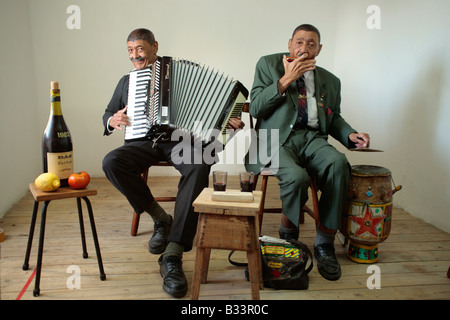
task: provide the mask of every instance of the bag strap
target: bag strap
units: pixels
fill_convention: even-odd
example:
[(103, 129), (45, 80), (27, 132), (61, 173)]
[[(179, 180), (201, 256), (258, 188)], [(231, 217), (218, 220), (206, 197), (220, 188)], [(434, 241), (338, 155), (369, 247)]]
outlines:
[(230, 251), (230, 252), (228, 256), (228, 260), (232, 265), (241, 267), (245, 267), (249, 264), (248, 263), (244, 263), (236, 262), (232, 260), (231, 261), (231, 256), (234, 254), (235, 250), (234, 250)]
[[(263, 257), (263, 255), (261, 255), (261, 261), (262, 265), (261, 266), (261, 270), (263, 278), (264, 279), (270, 283), (271, 287), (277, 290), (279, 290), (280, 289), (278, 285), (271, 280), (271, 277), (269, 272), (269, 268), (266, 262)], [(242, 263), (231, 260), (231, 257), (235, 251), (236, 250), (232, 250), (229, 254), (228, 259), (229, 262), (233, 265), (241, 267), (247, 267), (249, 263)]]
[[(309, 257), (310, 262), (309, 267), (305, 270), (306, 274), (309, 274), (313, 267), (313, 257), (312, 253), (308, 247), (304, 244), (301, 242), (297, 240), (291, 239), (292, 240), (287, 240), (288, 242), (301, 248), (306, 252)], [(236, 262), (231, 259), (231, 256), (234, 254), (235, 250), (231, 250), (228, 256), (228, 260), (231, 264), (235, 266), (244, 267), (248, 266), (248, 263), (244, 263)], [(264, 267), (265, 262), (261, 255), (263, 266)]]
[(302, 248), (307, 254), (310, 258), (310, 264), (308, 268), (306, 269), (305, 270), (306, 274), (309, 274), (313, 267), (313, 257), (312, 253), (308, 247), (304, 244), (301, 242), (297, 240), (292, 239), (290, 240), (286, 240), (291, 243), (293, 243), (292, 244)]

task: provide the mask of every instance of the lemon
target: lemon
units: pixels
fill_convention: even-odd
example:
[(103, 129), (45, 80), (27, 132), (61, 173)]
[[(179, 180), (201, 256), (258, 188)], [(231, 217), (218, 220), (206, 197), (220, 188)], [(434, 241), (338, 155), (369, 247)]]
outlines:
[(52, 173), (43, 173), (36, 178), (35, 183), (38, 188), (43, 191), (53, 191), (59, 188), (60, 184), (60, 180), (57, 175), (56, 175)]

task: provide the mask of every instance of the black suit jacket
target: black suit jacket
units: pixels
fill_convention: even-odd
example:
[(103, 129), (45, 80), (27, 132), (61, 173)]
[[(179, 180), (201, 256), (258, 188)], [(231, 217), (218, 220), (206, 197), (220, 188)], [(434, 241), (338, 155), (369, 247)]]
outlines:
[(104, 135), (109, 135), (111, 134), (108, 130), (107, 126), (108, 120), (111, 117), (117, 112), (122, 109), (127, 105), (128, 98), (129, 76), (128, 74), (120, 79), (117, 85), (113, 95), (107, 107), (103, 116)]

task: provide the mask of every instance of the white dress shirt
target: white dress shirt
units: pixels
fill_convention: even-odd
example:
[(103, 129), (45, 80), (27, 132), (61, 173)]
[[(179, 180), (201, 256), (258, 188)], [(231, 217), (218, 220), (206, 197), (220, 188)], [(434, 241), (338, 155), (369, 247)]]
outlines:
[(315, 95), (314, 75), (314, 71), (308, 71), (304, 73), (304, 75), (305, 85), (307, 93), (307, 99), (308, 117), (308, 121), (307, 126), (315, 129), (319, 128), (319, 124), (317, 106)]

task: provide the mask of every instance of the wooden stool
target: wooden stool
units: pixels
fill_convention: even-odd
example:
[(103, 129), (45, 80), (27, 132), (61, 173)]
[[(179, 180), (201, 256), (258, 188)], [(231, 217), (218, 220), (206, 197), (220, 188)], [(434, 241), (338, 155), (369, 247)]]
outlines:
[(201, 283), (206, 283), (211, 249), (221, 249), (246, 251), (247, 255), (252, 299), (256, 300), (260, 299), (259, 290), (264, 288), (263, 287), (259, 241), (259, 229), (258, 214), (261, 203), (261, 191), (253, 191), (254, 199), (253, 203), (243, 202), (234, 202), (212, 201), (211, 196), (214, 189), (206, 187), (193, 203), (194, 210), (199, 213), (197, 233), (197, 247), (191, 294), (191, 299), (198, 299)]
[(81, 203), (80, 197), (84, 200), (88, 209), (90, 222), (96, 251), (100, 274), (100, 278), (102, 281), (106, 279), (105, 273), (104, 272), (100, 249), (98, 241), (94, 218), (91, 204), (87, 196), (92, 196), (97, 194), (97, 189), (84, 189), (76, 190), (68, 187), (66, 188), (60, 188), (52, 192), (46, 192), (39, 190), (34, 183), (30, 183), (29, 188), (35, 200), (27, 246), (24, 264), (22, 268), (24, 270), (28, 270), (29, 264), (28, 265), (31, 249), (39, 202), (44, 201), (41, 216), (40, 234), (36, 270), (35, 287), (33, 293), (35, 297), (39, 295), (40, 291), (39, 287), (41, 271), (45, 229), (46, 215), (48, 204), (53, 200), (72, 198), (76, 198), (77, 202), (79, 217), (80, 230), (82, 242), (83, 254), (83, 258), (87, 258), (88, 254), (86, 248), (86, 244)]

